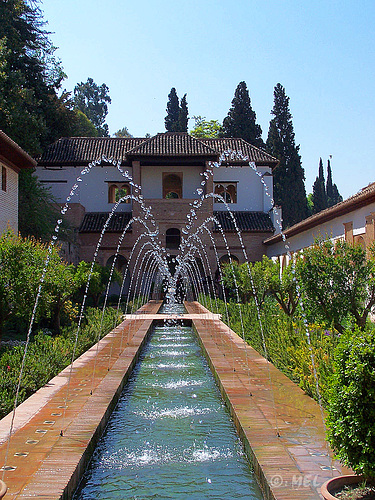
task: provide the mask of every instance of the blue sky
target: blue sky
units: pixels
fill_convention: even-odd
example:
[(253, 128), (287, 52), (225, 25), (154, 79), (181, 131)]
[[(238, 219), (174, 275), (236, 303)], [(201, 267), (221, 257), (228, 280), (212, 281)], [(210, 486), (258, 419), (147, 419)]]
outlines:
[[(352, 1), (242, 0), (233, 1), (195, 0), (145, 0), (138, 2), (123, 0), (45, 0), (41, 5), (59, 57), (68, 76), (63, 85), (71, 92), (75, 85), (92, 77), (97, 84), (107, 83), (112, 101), (107, 118), (111, 135), (125, 125), (134, 136), (163, 132), (167, 98), (172, 86), (181, 98), (186, 92), (190, 116), (199, 115), (222, 122), (229, 110), (236, 86), (243, 80), (247, 83), (253, 108), (266, 140), (273, 102), (273, 88), (280, 81), (289, 97), (296, 138), (306, 175), (306, 190), (310, 193), (318, 170), (319, 157), (323, 158), (325, 166), (330, 154), (334, 181), (345, 199), (375, 179), (375, 118), (374, 113), (375, 91), (375, 59), (374, 40), (375, 2), (363, 0)], [(195, 126), (192, 119), (188, 126)]]

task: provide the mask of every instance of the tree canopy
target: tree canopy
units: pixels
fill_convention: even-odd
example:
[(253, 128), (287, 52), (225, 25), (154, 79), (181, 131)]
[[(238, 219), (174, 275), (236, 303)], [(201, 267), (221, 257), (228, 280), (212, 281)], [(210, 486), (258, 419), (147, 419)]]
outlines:
[(81, 82), (74, 87), (74, 103), (75, 107), (87, 116), (90, 121), (94, 124), (99, 136), (105, 137), (109, 136), (109, 132), (108, 125), (104, 122), (108, 113), (108, 106), (111, 102), (111, 99), (109, 95), (109, 89), (105, 83), (101, 84), (100, 86), (96, 84), (92, 78), (88, 78), (86, 83)]
[(165, 127), (168, 132), (187, 132), (188, 126), (188, 106), (187, 104), (186, 93), (183, 97), (180, 102), (175, 88), (173, 87), (170, 92), (168, 96), (167, 109), (166, 108), (167, 114), (165, 118)]
[(195, 125), (193, 129), (192, 129), (190, 133), (193, 137), (200, 138), (215, 138), (219, 137), (222, 132), (222, 127), (218, 121), (219, 120), (212, 120), (206, 121), (205, 117), (199, 116), (192, 116), (195, 121)]
[(272, 155), (279, 159), (279, 164), (274, 170), (274, 198), (276, 204), (282, 206), (283, 216), (283, 228), (288, 227), (304, 219), (307, 215), (307, 204), (305, 187), (304, 182), (305, 177), (299, 153), (299, 147), (295, 143), (295, 137), (291, 114), (289, 108), (289, 97), (286, 95), (284, 87), (279, 83), (275, 86), (274, 93), (274, 105), (271, 112), (274, 116), (270, 123), (266, 147), (267, 151)]
[(265, 146), (261, 136), (262, 132), (260, 125), (256, 124), (256, 114), (252, 108), (248, 90), (245, 82), (243, 81), (238, 84), (236, 89), (232, 104), (227, 116), (223, 121), (223, 130), (221, 134), (222, 137), (236, 137), (241, 138), (253, 145), (262, 148)]

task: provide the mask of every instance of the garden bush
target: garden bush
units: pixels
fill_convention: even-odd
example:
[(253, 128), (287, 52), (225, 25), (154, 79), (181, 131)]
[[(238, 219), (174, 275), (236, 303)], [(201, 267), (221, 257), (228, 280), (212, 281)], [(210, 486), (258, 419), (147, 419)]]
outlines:
[[(61, 335), (52, 336), (49, 331), (39, 331), (35, 336), (33, 341), (29, 344), (25, 362), (25, 368), (21, 383), (18, 403), (22, 402), (56, 375), (71, 362), (77, 329), (77, 324), (63, 329)], [(24, 345), (20, 344), (14, 347), (4, 348), (0, 358), (0, 419), (13, 409), (16, 391), (24, 349)], [(106, 334), (120, 321), (120, 317), (115, 309), (110, 308), (106, 310), (102, 321), (102, 310), (90, 308), (86, 312), (82, 328), (79, 333), (75, 355), (75, 359), (79, 356)]]

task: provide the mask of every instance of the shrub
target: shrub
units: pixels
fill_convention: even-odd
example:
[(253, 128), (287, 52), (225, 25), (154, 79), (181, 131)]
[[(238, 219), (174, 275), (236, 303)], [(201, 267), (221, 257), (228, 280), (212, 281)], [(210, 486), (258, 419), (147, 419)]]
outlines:
[(328, 426), (328, 438), (339, 459), (352, 468), (356, 473), (365, 475), (367, 477), (375, 477), (375, 332), (374, 327), (367, 331), (363, 331), (358, 328), (354, 332), (348, 331), (341, 338), (335, 354), (335, 369), (330, 390), (327, 410), (328, 414), (327, 422)]

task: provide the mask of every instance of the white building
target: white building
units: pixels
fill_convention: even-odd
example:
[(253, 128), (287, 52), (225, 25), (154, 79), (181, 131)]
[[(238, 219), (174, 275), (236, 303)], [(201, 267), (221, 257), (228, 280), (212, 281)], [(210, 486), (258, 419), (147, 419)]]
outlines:
[(10, 228), (16, 233), (18, 232), (18, 175), (21, 169), (28, 168), (32, 168), (36, 166), (36, 162), (0, 129), (0, 165), (1, 175), (0, 198), (0, 234)]

